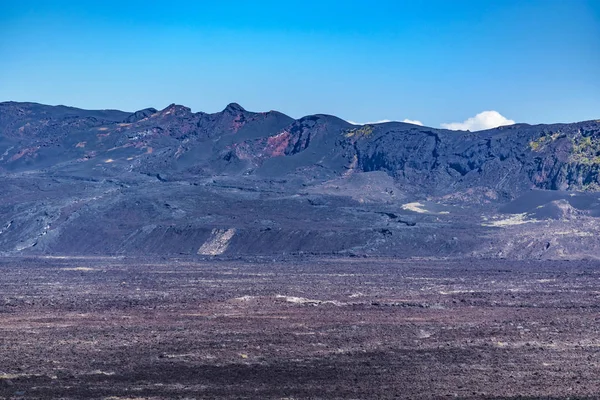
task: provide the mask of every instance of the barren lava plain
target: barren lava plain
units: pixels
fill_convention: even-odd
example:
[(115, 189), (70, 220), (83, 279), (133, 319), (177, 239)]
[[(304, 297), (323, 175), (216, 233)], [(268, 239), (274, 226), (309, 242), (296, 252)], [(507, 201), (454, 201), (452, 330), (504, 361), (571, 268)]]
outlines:
[(124, 399), (141, 398), (311, 398), (316, 399), (417, 398), (597, 398), (600, 393), (600, 341), (598, 337), (600, 262), (528, 261), (478, 261), (371, 259), (310, 257), (287, 259), (254, 258), (230, 260), (154, 259), (114, 257), (87, 258), (5, 258), (1, 260), (0, 302), (0, 395), (9, 398), (75, 399), (86, 398)]

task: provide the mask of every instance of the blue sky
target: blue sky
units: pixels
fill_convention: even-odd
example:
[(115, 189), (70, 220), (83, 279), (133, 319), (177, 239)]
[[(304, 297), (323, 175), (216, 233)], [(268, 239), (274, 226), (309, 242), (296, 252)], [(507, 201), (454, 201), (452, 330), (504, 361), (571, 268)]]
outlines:
[(217, 112), (233, 101), (252, 111), (278, 110), (295, 117), (316, 113), (333, 114), (352, 121), (417, 120), (430, 126), (463, 121), (483, 111), (494, 110), (513, 121), (535, 123), (566, 122), (600, 118), (600, 0), (394, 1), (196, 1), (0, 1), (0, 99), (71, 105), (84, 108), (116, 108), (131, 111), (151, 106), (161, 108), (173, 102), (191, 107), (195, 111)]

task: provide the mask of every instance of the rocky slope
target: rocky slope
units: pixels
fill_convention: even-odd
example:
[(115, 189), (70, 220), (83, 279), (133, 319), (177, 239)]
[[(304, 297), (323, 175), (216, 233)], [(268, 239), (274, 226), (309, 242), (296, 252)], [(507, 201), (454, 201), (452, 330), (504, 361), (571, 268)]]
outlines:
[(59, 106), (9, 102), (0, 105), (0, 251), (7, 253), (88, 254), (134, 254), (267, 255), (298, 252), (409, 256), (467, 256), (538, 258), (596, 257), (600, 254), (596, 219), (600, 212), (597, 192), (600, 188), (600, 121), (534, 126), (520, 124), (475, 133), (449, 131), (396, 122), (358, 126), (329, 115), (314, 115), (295, 120), (276, 111), (254, 113), (232, 103), (216, 114), (194, 113), (187, 107), (172, 105), (160, 111), (151, 108), (131, 113), (112, 110), (91, 111)]

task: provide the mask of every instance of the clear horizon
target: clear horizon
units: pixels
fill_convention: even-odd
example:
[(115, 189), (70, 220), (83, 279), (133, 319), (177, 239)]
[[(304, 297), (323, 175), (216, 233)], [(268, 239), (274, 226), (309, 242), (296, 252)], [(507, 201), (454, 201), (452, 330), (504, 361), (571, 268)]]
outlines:
[(196, 111), (217, 112), (233, 101), (252, 111), (278, 110), (295, 118), (322, 112), (360, 123), (390, 120), (413, 122), (435, 127), (483, 129), (512, 122), (539, 123), (570, 122), (600, 119), (600, 2), (594, 0), (507, 2), (444, 1), (412, 2), (358, 2), (323, 1), (246, 3), (233, 1), (226, 4), (187, 1), (171, 4), (148, 1), (113, 2), (28, 1), (0, 5), (0, 101), (26, 101), (91, 109), (116, 109), (134, 111), (148, 107), (163, 108), (172, 103), (182, 104)]

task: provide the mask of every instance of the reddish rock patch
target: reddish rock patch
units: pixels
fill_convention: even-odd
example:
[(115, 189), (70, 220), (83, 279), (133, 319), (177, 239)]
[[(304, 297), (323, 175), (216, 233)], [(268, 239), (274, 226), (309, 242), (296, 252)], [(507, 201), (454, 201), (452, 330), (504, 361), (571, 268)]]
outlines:
[(9, 161), (15, 161), (25, 156), (31, 155), (35, 155), (38, 149), (39, 149), (39, 145), (35, 147), (30, 147), (21, 149), (20, 151), (11, 157)]
[(279, 134), (275, 136), (269, 137), (267, 140), (267, 146), (265, 149), (265, 153), (273, 157), (281, 156), (285, 155), (285, 151), (291, 139), (291, 135), (288, 131), (284, 131)]

